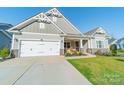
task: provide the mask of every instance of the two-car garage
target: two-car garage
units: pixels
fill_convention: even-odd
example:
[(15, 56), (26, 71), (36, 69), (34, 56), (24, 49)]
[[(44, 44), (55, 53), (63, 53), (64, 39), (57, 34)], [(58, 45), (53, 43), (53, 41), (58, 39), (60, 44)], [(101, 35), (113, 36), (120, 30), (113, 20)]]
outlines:
[(19, 53), (20, 57), (36, 56), (43, 56), (56, 55), (60, 55), (60, 41), (42, 41), (38, 40), (40, 41), (36, 40), (24, 40), (20, 41), (20, 52)]

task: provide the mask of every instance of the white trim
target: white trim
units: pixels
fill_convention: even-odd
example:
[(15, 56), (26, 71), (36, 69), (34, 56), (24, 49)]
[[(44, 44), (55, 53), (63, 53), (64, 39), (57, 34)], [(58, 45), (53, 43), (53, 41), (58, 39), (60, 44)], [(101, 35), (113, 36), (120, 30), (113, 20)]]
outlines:
[[(12, 30), (12, 29), (25, 23), (28, 21), (32, 20), (30, 19), (36, 19), (34, 18), (41, 14), (42, 15), (44, 15), (53, 25), (66, 35), (66, 33), (59, 28), (51, 19), (49, 19), (45, 13), (38, 13), (40, 14), (36, 15), (33, 17), (17, 25), (9, 29), (8, 31)], [(40, 19), (39, 17), (38, 19)]]
[(5, 32), (7, 31), (0, 31), (3, 33), (8, 37), (11, 39), (11, 36), (7, 33)]
[(82, 38), (81, 40), (80, 38), (80, 48), (83, 48)]
[(60, 36), (60, 34), (48, 34), (40, 33), (28, 32), (22, 32), (22, 34), (29, 34), (42, 35), (54, 35), (52, 36), (56, 35), (54, 36)]
[(12, 38), (11, 49), (11, 50), (14, 49), (14, 43), (15, 35), (13, 33)]
[(55, 22), (57, 22), (57, 17), (52, 17), (52, 21)]
[(40, 22), (39, 25), (40, 30), (41, 29), (45, 29), (45, 23)]
[(75, 38), (71, 37), (65, 37), (65, 40), (79, 40), (83, 38), (78, 37), (80, 38), (77, 38), (73, 37)]
[(82, 35), (83, 35), (71, 22), (67, 19), (66, 19), (62, 13), (58, 11), (57, 8), (54, 8), (48, 11), (54, 10), (57, 10), (57, 12), (61, 14), (64, 19), (75, 29)]
[(19, 31), (17, 30), (10, 30), (12, 31), (7, 30), (8, 32), (13, 33), (19, 33)]
[[(34, 16), (30, 18), (22, 22), (21, 22), (15, 26), (14, 26), (6, 31), (10, 31), (15, 28), (31, 20), (36, 16)], [(41, 13), (40, 12), (40, 14), (41, 14)], [(38, 15), (39, 15), (39, 14), (38, 13)]]
[(60, 31), (64, 33), (65, 36), (67, 34), (62, 30), (60, 30), (62, 29), (58, 27), (51, 19), (47, 17), (46, 12), (45, 15), (53, 25), (55, 25)]
[(44, 39), (40, 38), (42, 39), (38, 39), (26, 38), (20, 38), (17, 40), (21, 41), (19, 40), (31, 41), (32, 40), (33, 41), (37, 40), (35, 41), (52, 41), (50, 42), (55, 41), (53, 42), (57, 41), (55, 42), (60, 41), (62, 40), (50, 39)]
[(91, 36), (94, 36), (96, 34), (97, 30), (102, 30), (106, 33), (102, 33), (106, 36), (103, 36), (103, 37), (107, 36), (107, 34), (105, 30), (101, 27), (98, 27)]
[(61, 44), (60, 49), (64, 49), (64, 40), (65, 42), (64, 37), (61, 37), (60, 46)]

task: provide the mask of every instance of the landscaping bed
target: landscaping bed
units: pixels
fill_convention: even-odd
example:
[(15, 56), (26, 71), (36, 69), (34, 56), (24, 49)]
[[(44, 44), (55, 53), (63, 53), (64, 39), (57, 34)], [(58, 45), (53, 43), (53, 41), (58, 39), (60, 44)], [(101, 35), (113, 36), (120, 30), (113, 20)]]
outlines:
[(73, 59), (67, 59), (76, 69), (80, 71), (80, 73), (84, 75), (92, 84), (99, 85), (107, 85), (105, 84), (114, 85), (112, 84), (117, 85), (124, 84), (124, 57), (110, 57), (102, 56), (98, 56), (93, 58), (89, 58)]
[(64, 51), (65, 53), (66, 58), (67, 57), (80, 56), (88, 56), (88, 53), (83, 52), (79, 51), (75, 50), (77, 49), (70, 48)]

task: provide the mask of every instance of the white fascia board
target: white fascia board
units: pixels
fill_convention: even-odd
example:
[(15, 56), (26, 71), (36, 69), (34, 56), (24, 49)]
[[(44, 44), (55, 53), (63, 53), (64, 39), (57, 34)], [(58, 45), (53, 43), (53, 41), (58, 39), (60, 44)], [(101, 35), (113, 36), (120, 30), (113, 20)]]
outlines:
[(39, 33), (27, 32), (22, 32), (22, 34), (29, 34), (42, 35), (51, 35), (56, 36), (60, 36), (60, 34), (49, 34)]
[(59, 12), (65, 20), (75, 29), (77, 30), (75, 31), (77, 31), (82, 35), (83, 35), (71, 22), (66, 18), (64, 16), (61, 12), (60, 13), (57, 8), (54, 8), (50, 10), (55, 10), (53, 9), (57, 10), (57, 12)]
[(11, 28), (7, 30), (10, 31), (19, 26), (22, 25), (27, 22), (33, 20), (31, 19), (35, 19), (36, 16), (42, 14), (44, 14), (42, 12), (40, 13), (35, 15), (35, 16), (31, 17), (24, 21), (20, 23), (15, 26), (14, 26)]
[(22, 41), (59, 41), (60, 42), (62, 40), (50, 39), (44, 39), (40, 38), (42, 39), (38, 39), (26, 38), (20, 38), (17, 40)]
[(29, 21), (31, 21), (33, 18), (34, 17), (30, 18), (24, 21), (13, 27), (7, 30), (10, 31), (14, 29), (14, 28), (18, 28), (17, 27), (22, 25)]
[(9, 38), (11, 39), (11, 36), (5, 32), (4, 31), (0, 31), (3, 33)]
[(15, 37), (13, 33), (12, 38), (11, 49), (11, 50), (14, 49), (14, 41)]

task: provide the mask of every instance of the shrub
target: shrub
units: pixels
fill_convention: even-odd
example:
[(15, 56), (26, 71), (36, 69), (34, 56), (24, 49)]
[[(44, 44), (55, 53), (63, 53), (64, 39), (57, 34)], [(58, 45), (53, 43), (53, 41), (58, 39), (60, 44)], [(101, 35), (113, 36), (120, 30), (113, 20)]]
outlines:
[(81, 56), (83, 53), (81, 52), (77, 53)]
[(94, 53), (97, 55), (103, 55), (103, 52), (100, 50), (98, 50)]
[(3, 59), (4, 59), (8, 57), (10, 52), (9, 53), (9, 49), (5, 48), (3, 48), (0, 53), (0, 54), (2, 58)]
[(112, 56), (112, 53), (110, 52), (106, 52), (105, 54), (104, 52), (104, 56)]
[(87, 55), (87, 53), (84, 53), (76, 50), (76, 49), (71, 48), (67, 50), (66, 49), (65, 56), (76, 56)]
[(67, 52), (66, 54), (65, 52), (65, 56), (73, 56), (71, 54)]
[(117, 46), (118, 45), (114, 44), (110, 46), (110, 50), (113, 56), (116, 56), (117, 54)]
[(77, 51), (75, 49), (71, 48), (67, 50), (66, 53), (72, 55), (76, 55), (77, 53), (76, 54)]

